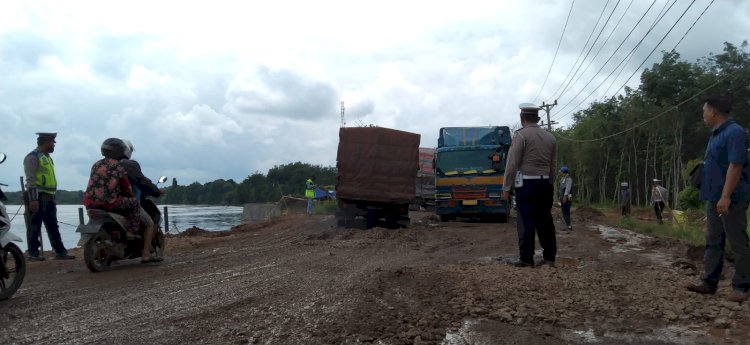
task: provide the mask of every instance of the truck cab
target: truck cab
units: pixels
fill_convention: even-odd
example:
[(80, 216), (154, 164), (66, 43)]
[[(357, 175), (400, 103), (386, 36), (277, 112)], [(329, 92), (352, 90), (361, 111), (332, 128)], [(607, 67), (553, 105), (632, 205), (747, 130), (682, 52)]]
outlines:
[(507, 222), (510, 207), (507, 200), (502, 199), (502, 189), (506, 159), (511, 140), (510, 129), (506, 126), (488, 126), (486, 127), (449, 127), (441, 128), (435, 155), (435, 209), (442, 221), (448, 221), (457, 217), (477, 217), (483, 220)]

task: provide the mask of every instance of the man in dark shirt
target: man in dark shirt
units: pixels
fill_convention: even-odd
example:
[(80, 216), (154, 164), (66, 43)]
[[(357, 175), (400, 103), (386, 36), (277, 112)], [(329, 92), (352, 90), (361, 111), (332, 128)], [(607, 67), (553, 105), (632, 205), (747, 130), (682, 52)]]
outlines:
[(740, 302), (747, 300), (750, 287), (750, 247), (747, 232), (747, 211), (750, 198), (750, 181), (748, 175), (748, 153), (747, 134), (742, 127), (729, 117), (731, 105), (729, 98), (724, 96), (710, 96), (703, 106), (703, 121), (713, 129), (708, 143), (704, 159), (703, 178), (700, 189), (700, 199), (706, 201), (707, 229), (705, 254), (704, 258), (705, 272), (702, 280), (699, 284), (686, 286), (689, 291), (704, 294), (716, 293), (723, 266), (725, 240), (729, 240), (733, 250), (735, 271), (732, 281), (733, 290), (729, 296), (729, 301)]

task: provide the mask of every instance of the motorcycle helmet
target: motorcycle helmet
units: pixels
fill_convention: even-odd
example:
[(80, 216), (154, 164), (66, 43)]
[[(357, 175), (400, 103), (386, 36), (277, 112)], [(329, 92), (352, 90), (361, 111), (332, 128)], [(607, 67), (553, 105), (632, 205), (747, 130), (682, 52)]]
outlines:
[(116, 138), (108, 138), (102, 143), (101, 150), (102, 155), (107, 158), (115, 159), (119, 160), (125, 157), (125, 153), (127, 149), (127, 145), (120, 139)]
[(124, 155), (125, 157), (125, 158), (129, 159), (132, 157), (132, 153), (135, 151), (134, 148), (134, 147), (131, 141), (126, 139), (122, 139), (125, 144), (127, 148)]
[(559, 171), (561, 173), (567, 173), (565, 174), (569, 173), (569, 168), (566, 166), (562, 166)]

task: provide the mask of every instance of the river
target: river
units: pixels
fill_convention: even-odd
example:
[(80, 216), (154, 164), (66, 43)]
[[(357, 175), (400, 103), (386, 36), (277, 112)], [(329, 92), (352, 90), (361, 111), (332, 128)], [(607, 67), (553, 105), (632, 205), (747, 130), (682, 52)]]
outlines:
[[(169, 233), (177, 233), (194, 226), (210, 231), (218, 231), (227, 230), (241, 223), (242, 207), (230, 206), (208, 206), (186, 205), (167, 205), (169, 214)], [(78, 209), (83, 206), (69, 205), (58, 205), (58, 218), (61, 236), (66, 249), (77, 247), (80, 236), (75, 230), (79, 222)], [(27, 249), (25, 228), (22, 210), (18, 205), (6, 205), (9, 217), (13, 218), (17, 211), (21, 210), (11, 223), (11, 232), (23, 238), (24, 242), (20, 247), (25, 250)], [(43, 226), (44, 250), (51, 250), (45, 228)], [(84, 211), (84, 220), (88, 220)], [(164, 205), (160, 205), (162, 213)]]

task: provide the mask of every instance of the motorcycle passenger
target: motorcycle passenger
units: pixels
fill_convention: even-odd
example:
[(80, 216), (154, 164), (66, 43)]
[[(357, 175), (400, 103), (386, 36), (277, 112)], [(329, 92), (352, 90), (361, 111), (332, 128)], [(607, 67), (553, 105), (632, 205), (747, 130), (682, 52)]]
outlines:
[[(124, 215), (127, 219), (126, 229), (128, 238), (132, 239), (136, 237), (140, 221), (140, 209), (138, 201), (133, 195), (131, 186), (126, 172), (119, 162), (125, 156), (126, 146), (122, 140), (115, 138), (109, 138), (102, 143), (101, 152), (104, 158), (94, 163), (85, 193), (83, 202), (87, 209), (100, 209)], [(142, 256), (142, 262), (162, 261), (150, 256), (150, 245), (153, 235), (153, 226), (147, 227), (144, 231), (144, 246)]]

